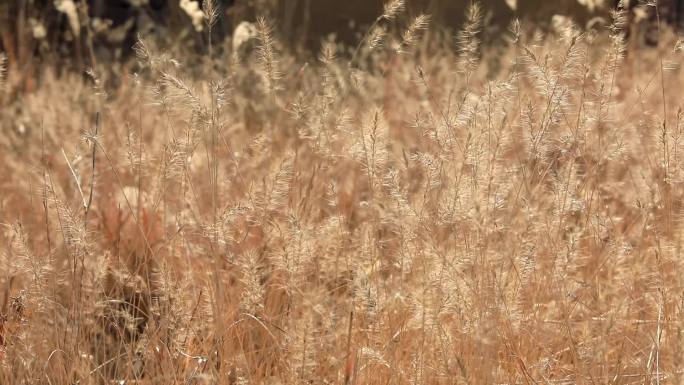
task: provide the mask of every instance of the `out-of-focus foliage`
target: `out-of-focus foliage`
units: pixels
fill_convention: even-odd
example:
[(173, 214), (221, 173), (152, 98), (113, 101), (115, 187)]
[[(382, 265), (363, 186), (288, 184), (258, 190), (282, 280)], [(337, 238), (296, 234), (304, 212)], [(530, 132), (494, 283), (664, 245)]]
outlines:
[[(196, 53), (204, 53), (208, 48), (209, 39), (205, 24), (202, 0), (2, 0), (0, 4), (0, 51), (6, 54), (9, 68), (21, 69), (24, 76), (12, 80), (11, 89), (32, 90), (37, 68), (43, 62), (57, 63), (60, 69), (75, 69), (80, 71), (97, 65), (98, 61), (115, 64), (117, 70), (131, 57), (133, 45), (137, 36), (151, 37), (167, 46), (179, 46)], [(273, 27), (281, 37), (282, 43), (294, 47), (315, 51), (323, 40), (332, 35), (340, 42), (351, 44), (359, 38), (359, 31), (371, 23), (382, 10), (382, 1), (354, 0), (336, 1), (328, 0), (216, 0), (218, 23), (212, 27), (212, 39), (216, 50), (230, 49), (230, 38), (237, 26), (244, 21), (255, 22), (258, 16), (265, 16), (278, 21)], [(617, 5), (619, 0), (560, 0), (556, 1), (526, 0), (483, 0), (483, 22), (492, 40), (506, 32), (513, 19), (530, 20), (543, 29), (553, 27), (554, 15), (570, 16), (581, 26), (603, 24), (608, 16), (608, 8)], [(456, 30), (463, 22), (463, 10), (470, 0), (414, 0), (406, 3), (407, 14), (429, 13), (434, 31)], [(621, 0), (629, 11), (631, 20), (653, 19), (653, 13), (642, 9), (658, 7), (662, 20), (676, 26), (680, 25), (684, 0), (663, 0), (647, 2), (645, 7), (635, 8), (637, 1)]]

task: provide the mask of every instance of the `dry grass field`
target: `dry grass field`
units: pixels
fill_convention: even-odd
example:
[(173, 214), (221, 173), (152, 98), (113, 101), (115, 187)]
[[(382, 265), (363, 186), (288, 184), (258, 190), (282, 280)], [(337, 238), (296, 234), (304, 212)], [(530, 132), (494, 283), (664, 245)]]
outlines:
[[(12, 93), (13, 69), (2, 70), (5, 86), (0, 96), (0, 384), (199, 384), (384, 384), (684, 384), (684, 93), (683, 44), (665, 24), (658, 27), (658, 47), (641, 47), (627, 20), (630, 12), (618, 9), (588, 30), (558, 17), (552, 30), (541, 32), (532, 25), (514, 23), (498, 44), (481, 46), (483, 12), (476, 4), (467, 9), (467, 22), (455, 36), (431, 29), (428, 16), (407, 15), (401, 0), (391, 0), (356, 47), (344, 47), (327, 38), (314, 58), (288, 48), (272, 27), (278, 20), (258, 20), (252, 39), (234, 50), (180, 56), (146, 38), (136, 43), (137, 62), (112, 71), (102, 62), (86, 76), (45, 65), (32, 92)], [(205, 32), (215, 21), (205, 4)], [(644, 10), (658, 13), (655, 1)]]

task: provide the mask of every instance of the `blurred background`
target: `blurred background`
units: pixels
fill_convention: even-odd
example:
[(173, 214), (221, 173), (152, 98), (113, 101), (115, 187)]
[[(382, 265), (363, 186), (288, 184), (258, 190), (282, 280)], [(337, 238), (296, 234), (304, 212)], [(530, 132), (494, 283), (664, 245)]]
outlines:
[[(168, 46), (182, 46), (184, 50), (206, 53), (208, 37), (205, 24), (202, 18), (202, 0), (0, 0), (0, 50), (7, 56), (9, 70), (16, 73), (19, 68), (23, 76), (14, 82), (15, 87), (30, 88), (36, 68), (45, 63), (56, 64), (60, 70), (82, 70), (96, 65), (98, 61), (123, 64), (131, 55), (136, 36), (152, 37)], [(273, 21), (279, 41), (295, 52), (316, 52), (322, 40), (334, 36), (337, 41), (351, 45), (358, 41), (362, 32), (382, 12), (383, 0), (217, 0), (220, 10), (219, 20), (212, 30), (212, 38), (219, 54), (229, 48), (230, 37), (241, 21), (254, 21), (257, 15), (264, 15)], [(489, 39), (494, 39), (507, 29), (512, 20), (519, 19), (536, 28), (548, 28), (556, 15), (570, 16), (581, 26), (607, 20), (610, 8), (617, 6), (617, 0), (481, 0), (485, 15), (485, 30)], [(407, 0), (408, 14), (429, 13), (432, 18), (432, 31), (448, 33), (460, 25), (464, 16), (464, 11), (470, 0)], [(659, 0), (657, 4), (662, 20), (674, 28), (679, 28), (682, 23), (684, 0)], [(652, 45), (656, 43), (647, 37), (655, 12), (630, 12), (631, 22), (640, 23), (641, 42)], [(625, 2), (632, 11), (638, 5), (636, 0)], [(641, 4), (643, 9), (654, 8), (655, 1)]]

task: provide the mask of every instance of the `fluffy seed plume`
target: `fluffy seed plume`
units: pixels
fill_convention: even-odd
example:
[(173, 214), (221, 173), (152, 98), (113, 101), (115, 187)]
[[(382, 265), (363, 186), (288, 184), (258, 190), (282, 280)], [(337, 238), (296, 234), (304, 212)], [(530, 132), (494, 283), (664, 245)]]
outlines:
[(392, 0), (384, 5), (384, 11), (382, 17), (387, 20), (392, 20), (396, 18), (400, 14), (405, 10), (405, 4), (404, 0)]
[(479, 40), (477, 36), (480, 32), (482, 17), (481, 9), (478, 3), (472, 3), (468, 9), (466, 22), (463, 28), (459, 33), (457, 37), (457, 41), (459, 54), (459, 63), (460, 70), (469, 75), (476, 68), (478, 61), (478, 56)]
[(203, 16), (208, 27), (211, 29), (215, 24), (218, 20), (219, 14), (219, 8), (215, 0), (203, 0), (202, 4)]
[(6, 65), (7, 59), (5, 54), (4, 53), (0, 53), (0, 91), (4, 89), (6, 81)]
[(261, 278), (259, 258), (258, 252), (254, 250), (249, 250), (239, 257), (242, 268), (242, 277), (240, 280), (243, 285), (243, 290), (240, 302), (240, 308), (242, 312), (254, 315), (259, 313), (263, 307), (264, 289), (261, 283)]
[(263, 17), (259, 17), (257, 23), (257, 34), (259, 42), (258, 47), (258, 56), (266, 86), (266, 88), (271, 95), (275, 95), (278, 90), (278, 82), (281, 78), (281, 74), (278, 69), (278, 62), (275, 50), (275, 42), (272, 33), (272, 27)]
[(386, 36), (386, 31), (382, 26), (377, 26), (371, 30), (368, 37), (368, 49), (371, 50), (382, 46), (383, 41)]
[(415, 17), (413, 21), (402, 35), (402, 41), (400, 51), (405, 52), (411, 47), (415, 45), (418, 40), (420, 33), (428, 28), (430, 20), (430, 15), (420, 14), (419, 16)]

